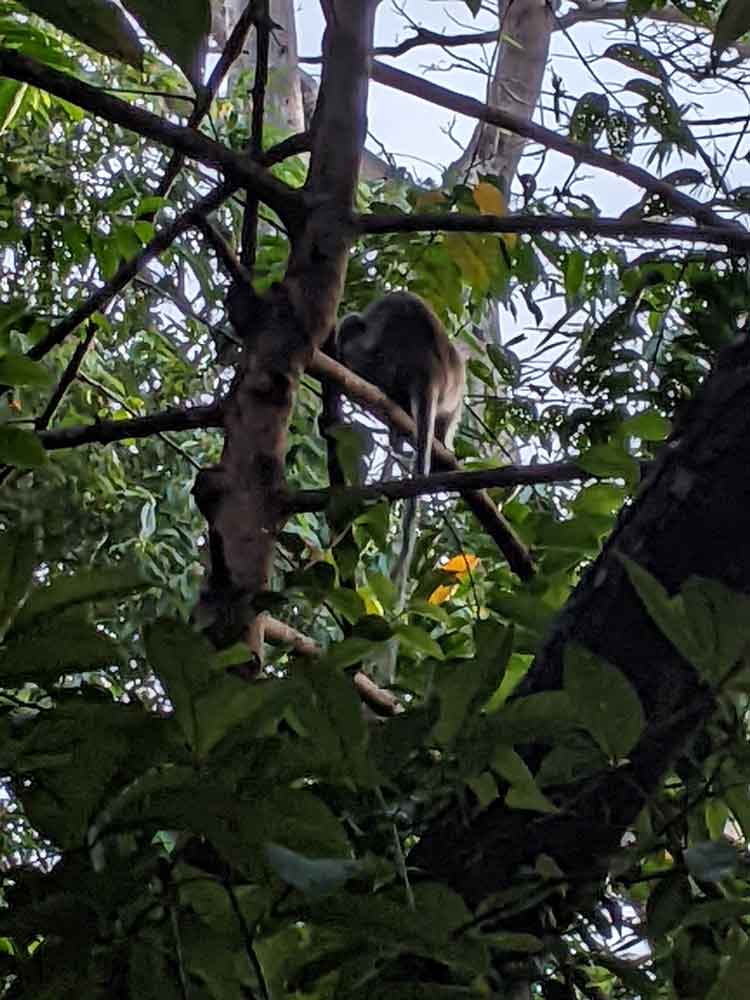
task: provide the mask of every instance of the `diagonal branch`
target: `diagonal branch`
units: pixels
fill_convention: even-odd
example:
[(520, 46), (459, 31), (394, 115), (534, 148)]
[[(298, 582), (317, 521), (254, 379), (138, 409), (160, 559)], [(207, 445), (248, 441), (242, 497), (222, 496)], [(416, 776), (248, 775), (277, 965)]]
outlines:
[[(308, 368), (310, 373), (321, 379), (326, 378), (335, 382), (343, 392), (388, 424), (412, 439), (416, 440), (416, 428), (412, 419), (397, 405), (378, 389), (320, 351), (316, 351)], [(533, 562), (522, 542), (486, 493), (473, 491), (464, 493), (464, 500), (503, 553), (513, 571), (523, 580), (529, 580), (534, 574)], [(439, 469), (457, 470), (461, 469), (454, 455), (438, 440), (433, 445), (433, 459)]]
[(174, 124), (144, 109), (129, 104), (86, 83), (12, 50), (0, 47), (0, 74), (37, 87), (111, 122), (173, 149), (188, 157), (221, 170), (240, 185), (251, 189), (265, 202), (272, 207), (288, 225), (298, 224), (304, 209), (305, 196), (277, 179), (250, 157), (238, 153), (191, 128)]
[[(423, 79), (375, 61), (371, 69), (372, 79), (386, 86), (417, 97), (430, 103), (479, 120), (506, 130), (570, 157), (578, 163), (585, 163), (618, 176), (654, 194), (660, 195), (676, 210), (709, 226), (725, 227), (731, 225), (709, 207), (686, 194), (637, 165), (620, 160), (613, 156), (568, 139), (547, 128), (500, 109), (461, 95)], [(745, 230), (737, 225), (738, 232), (744, 234)]]
[(121, 265), (110, 280), (105, 283), (63, 319), (51, 327), (48, 333), (27, 352), (32, 359), (39, 360), (64, 341), (68, 335), (95, 313), (105, 308), (154, 257), (168, 249), (177, 238), (223, 204), (238, 186), (234, 182), (226, 181), (197, 202), (193, 207), (178, 217), (153, 237), (138, 254)]
[[(153, 237), (135, 257), (121, 265), (112, 278), (93, 293), (67, 316), (52, 327), (46, 336), (27, 352), (29, 357), (37, 361), (65, 340), (67, 336), (96, 312), (104, 309), (154, 257), (168, 249), (177, 238), (189, 229), (200, 224), (205, 218), (221, 206), (225, 200), (233, 194), (240, 185), (232, 181), (227, 181), (215, 188)], [(290, 137), (263, 154), (262, 162), (270, 165), (309, 148), (309, 137), (305, 134), (298, 134)]]
[[(253, 21), (258, 0), (248, 0), (247, 6), (236, 23), (219, 59), (211, 73), (209, 80), (188, 120), (188, 128), (197, 128), (209, 109), (227, 73), (240, 54), (250, 27)], [(166, 196), (179, 173), (184, 161), (184, 153), (176, 151), (171, 156), (156, 192), (159, 197)]]

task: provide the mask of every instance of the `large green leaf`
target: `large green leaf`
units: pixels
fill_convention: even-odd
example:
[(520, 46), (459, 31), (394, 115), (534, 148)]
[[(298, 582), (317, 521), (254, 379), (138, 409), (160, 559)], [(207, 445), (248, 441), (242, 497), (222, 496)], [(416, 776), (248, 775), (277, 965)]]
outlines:
[(108, 600), (126, 596), (155, 586), (154, 581), (147, 580), (141, 570), (128, 566), (107, 569), (82, 571), (72, 576), (60, 577), (47, 587), (40, 587), (33, 592), (14, 622), (14, 630), (24, 630), (37, 619), (89, 601)]
[(40, 363), (34, 361), (19, 353), (9, 352), (0, 357), (0, 384), (15, 386), (27, 386), (46, 387), (50, 385), (53, 379), (51, 372)]
[(22, 469), (38, 468), (47, 462), (47, 453), (38, 437), (34, 432), (20, 427), (4, 425), (0, 427), (0, 462)]
[(43, 685), (47, 681), (53, 681), (65, 673), (82, 673), (96, 669), (114, 666), (122, 661), (122, 651), (114, 640), (91, 623), (81, 619), (56, 616), (42, 622), (38, 627), (9, 643), (0, 656), (0, 683), (16, 686), (21, 681), (32, 679)]
[(110, 0), (22, 0), (23, 6), (101, 53), (123, 61), (137, 68), (142, 68), (143, 49), (135, 31), (119, 7)]
[(141, 24), (146, 32), (164, 53), (168, 55), (182, 70), (197, 90), (203, 84), (203, 73), (211, 20), (210, 0), (180, 0), (179, 4), (171, 0), (123, 0), (123, 5)]
[(638, 695), (622, 671), (591, 654), (580, 646), (569, 644), (566, 648), (564, 656), (564, 689), (578, 713), (583, 723), (605, 753), (613, 760), (624, 759), (637, 742), (644, 728), (644, 713)]
[(36, 534), (31, 531), (15, 531), (7, 530), (0, 535), (0, 636), (12, 621), (19, 607), (27, 596), (33, 581), (33, 572), (38, 560), (38, 548)]

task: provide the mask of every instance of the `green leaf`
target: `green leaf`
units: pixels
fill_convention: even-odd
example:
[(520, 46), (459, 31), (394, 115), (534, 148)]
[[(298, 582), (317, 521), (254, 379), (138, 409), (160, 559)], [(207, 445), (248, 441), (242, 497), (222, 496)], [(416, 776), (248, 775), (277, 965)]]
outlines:
[(38, 541), (36, 533), (30, 530), (17, 531), (7, 530), (0, 534), (0, 637), (12, 622), (19, 607), (27, 597), (33, 582), (33, 572), (38, 562)]
[(658, 581), (639, 565), (624, 555), (620, 555), (632, 584), (653, 620), (684, 658), (713, 682), (721, 681), (729, 670), (733, 668), (745, 650), (750, 632), (750, 598), (730, 590), (718, 581), (693, 576), (685, 582), (679, 595), (671, 597)]
[(99, 52), (125, 62), (137, 69), (142, 69), (144, 51), (136, 33), (121, 10), (110, 0), (22, 0), (23, 6)]
[(123, 662), (123, 653), (117, 642), (90, 622), (77, 618), (66, 619), (55, 616), (45, 621), (31, 632), (24, 634), (8, 643), (0, 656), (0, 677), (5, 685), (13, 687), (26, 680), (34, 680), (42, 686), (67, 673), (80, 673), (115, 666)]
[(581, 251), (575, 250), (569, 253), (565, 263), (564, 274), (564, 281), (566, 296), (572, 300), (578, 293), (582, 285), (585, 273), (586, 260), (584, 255)]
[(636, 437), (648, 441), (658, 441), (665, 440), (671, 432), (671, 422), (660, 414), (653, 410), (648, 410), (624, 421), (619, 429), (619, 434), (623, 437)]
[(166, 687), (167, 693), (174, 709), (176, 719), (188, 744), (194, 751), (198, 751), (200, 740), (199, 722), (196, 707), (197, 696), (208, 690), (212, 680), (210, 668), (214, 651), (209, 642), (187, 625), (176, 621), (162, 620), (147, 627), (144, 631), (144, 641), (149, 662)]
[(712, 58), (715, 65), (720, 54), (730, 45), (750, 30), (750, 7), (745, 0), (726, 0), (717, 23), (712, 44)]
[(39, 438), (34, 432), (18, 427), (5, 425), (0, 427), (0, 462), (17, 468), (30, 469), (41, 467), (48, 461), (47, 453)]
[(337, 670), (342, 670), (359, 662), (372, 652), (375, 645), (369, 638), (351, 637), (330, 646), (323, 657), (323, 661), (330, 668)]
[(546, 813), (554, 813), (558, 811), (557, 807), (541, 792), (528, 768), (518, 753), (508, 746), (498, 746), (495, 751), (492, 762), (492, 768), (511, 785), (506, 797), (506, 803), (510, 808), (536, 811)]
[(0, 357), (0, 382), (4, 385), (23, 385), (38, 386), (42, 388), (51, 385), (54, 380), (51, 371), (38, 361), (33, 361), (24, 354), (10, 352)]
[(358, 593), (353, 590), (346, 588), (336, 588), (327, 595), (326, 602), (333, 610), (337, 612), (350, 623), (356, 623), (365, 613), (365, 603)]
[(733, 845), (724, 839), (718, 839), (713, 841), (705, 841), (692, 844), (684, 853), (684, 860), (692, 876), (697, 879), (703, 881), (717, 882), (735, 872), (739, 863), (739, 854)]
[(123, 0), (123, 5), (140, 23), (159, 48), (179, 66), (195, 89), (199, 90), (203, 83), (203, 74), (211, 21), (210, 0), (180, 0), (179, 5), (170, 0)]
[(728, 964), (724, 968), (714, 987), (708, 995), (708, 1000), (746, 1000), (748, 987), (748, 981), (750, 981), (750, 944), (738, 936), (732, 939), (733, 946)]
[(595, 656), (582, 647), (571, 643), (566, 647), (564, 655), (564, 689), (584, 725), (612, 761), (623, 760), (636, 744), (644, 728), (645, 720), (642, 705), (634, 688), (620, 670)]
[(412, 653), (418, 654), (441, 660), (445, 658), (443, 652), (437, 641), (430, 636), (428, 632), (418, 626), (406, 624), (398, 624), (393, 627), (393, 633), (399, 640), (401, 646)]
[(25, 629), (39, 618), (63, 611), (67, 608), (90, 601), (110, 600), (131, 595), (155, 586), (154, 581), (147, 580), (139, 569), (127, 566), (97, 570), (84, 570), (72, 576), (59, 577), (48, 586), (35, 589), (14, 622), (14, 631)]
[(336, 890), (349, 879), (360, 872), (361, 866), (358, 861), (334, 858), (310, 858), (277, 844), (269, 843), (266, 847), (266, 855), (270, 865), (281, 879), (311, 898), (321, 898)]
[(636, 460), (620, 447), (610, 444), (602, 444), (593, 446), (576, 458), (575, 462), (592, 475), (605, 478), (615, 477), (624, 479), (627, 484), (637, 483), (640, 473), (639, 465)]
[(649, 897), (646, 910), (648, 935), (651, 940), (659, 940), (679, 925), (691, 906), (692, 896), (689, 879), (685, 874), (669, 874), (655, 886)]

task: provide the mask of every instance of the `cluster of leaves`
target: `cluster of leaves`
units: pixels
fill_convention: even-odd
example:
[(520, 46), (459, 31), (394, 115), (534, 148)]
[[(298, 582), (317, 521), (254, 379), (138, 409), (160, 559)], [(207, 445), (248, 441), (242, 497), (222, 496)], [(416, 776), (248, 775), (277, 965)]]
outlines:
[[(275, 579), (285, 618), (324, 644), (324, 658), (300, 663), (282, 648), (270, 660), (276, 679), (249, 686), (228, 670), (245, 652), (216, 653), (171, 619), (141, 630), (140, 623), (193, 602), (199, 573), (195, 552), (203, 525), (188, 501), (194, 463), (211, 463), (219, 442), (208, 434), (144, 441), (45, 458), (30, 429), (72, 353), (70, 344), (38, 366), (21, 357), (60, 318), (154, 235), (153, 212), (190, 205), (206, 186), (200, 172), (184, 171), (169, 200), (151, 197), (167, 156), (19, 83), (1, 81), (0, 241), (8, 266), (0, 279), (0, 382), (14, 388), (0, 403), (0, 459), (38, 472), (1, 492), (2, 522), (44, 529), (38, 577), (54, 583), (30, 588), (38, 556), (30, 540), (8, 528), (1, 534), (0, 767), (34, 832), (14, 824), (4, 840), (6, 910), (0, 912), (0, 965), (8, 996), (340, 996), (471, 996), (508, 988), (513, 965), (529, 967), (543, 997), (668, 995), (743, 996), (747, 964), (748, 874), (744, 855), (721, 836), (748, 836), (746, 701), (732, 667), (744, 648), (745, 605), (702, 580), (673, 600), (633, 570), (641, 595), (663, 631), (723, 698), (714, 725), (641, 816), (634, 840), (614, 862), (605, 896), (543, 858), (475, 914), (446, 886), (418, 882), (407, 852), (445, 803), (459, 801), (468, 816), (498, 799), (532, 817), (552, 812), (561, 786), (606, 773), (626, 759), (642, 730), (642, 707), (621, 674), (580, 650), (569, 650), (562, 691), (507, 702), (553, 619), (639, 479), (639, 464), (666, 435), (677, 404), (691, 396), (708, 363), (745, 321), (748, 275), (743, 264), (717, 275), (702, 262), (632, 262), (625, 253), (571, 241), (470, 234), (367, 237), (352, 258), (343, 308), (360, 308), (386, 288), (406, 286), (428, 298), (450, 329), (474, 344), (471, 399), (456, 449), (468, 469), (497, 463), (510, 439), (544, 456), (573, 457), (598, 480), (578, 491), (524, 490), (503, 509), (537, 559), (537, 578), (521, 589), (466, 509), (426, 508), (415, 565), (418, 582), (405, 616), (397, 617), (388, 569), (394, 536), (386, 504), (294, 517), (282, 534)], [(97, 337), (57, 416), (64, 426), (120, 417), (219, 394), (227, 379), (223, 281), (198, 238), (188, 234), (96, 323)], [(164, 63), (109, 0), (86, 1), (86, 19), (73, 1), (24, 3), (68, 34), (60, 37), (3, 0), (0, 27), (6, 45), (100, 84), (142, 88), (141, 66), (160, 95), (139, 97), (149, 109), (184, 111), (201, 94), (207, 3), (123, 3), (173, 65)], [(362, 206), (376, 211), (504, 214), (506, 206), (495, 178), (421, 192), (397, 181), (362, 192)], [(538, 300), (549, 293), (586, 312), (584, 331), (554, 331), (530, 352), (522, 334), (502, 345), (476, 337), (488, 298), (516, 312), (522, 299), (542, 325)], [(669, 149), (694, 150), (659, 63), (640, 47), (619, 45), (607, 55), (653, 78), (630, 88), (644, 99), (642, 123)], [(409, 697), (409, 711), (379, 727), (366, 725), (346, 671), (377, 657), (394, 638), (400, 649), (398, 684)], [(297, 487), (326, 485), (325, 450), (315, 425), (320, 402), (314, 386), (302, 386), (290, 429), (289, 481)], [(570, 126), (577, 139), (594, 143), (603, 124), (612, 153), (631, 156), (634, 123), (582, 98)], [(282, 276), (289, 247), (276, 219), (260, 232), (255, 278), (260, 291)], [(580, 917), (565, 941), (517, 931), (528, 912), (550, 912), (567, 897)], [(240, 91), (217, 102), (216, 133), (237, 149), (247, 140), (247, 111)], [(126, 611), (119, 599), (139, 586), (119, 565), (125, 555), (139, 562), (163, 588), (142, 590)], [(744, 31), (740, 4), (730, 0), (715, 47), (718, 52)], [(648, 972), (614, 956), (614, 947), (648, 938)], [(541, 769), (533, 776), (516, 748), (536, 743), (544, 748)], [(229, 203), (220, 218), (230, 232), (240, 231), (241, 204)], [(304, 177), (300, 160), (274, 168), (292, 185)], [(135, 699), (134, 670), (157, 705), (151, 712)], [(70, 36), (127, 64), (116, 68), (70, 40)], [(357, 466), (358, 451), (342, 442), (343, 465)], [(551, 201), (540, 192), (527, 210), (548, 212)], [(565, 361), (539, 363), (550, 344)], [(564, 190), (565, 205), (580, 213), (582, 202)], [(88, 600), (99, 601), (94, 621), (82, 612)]]
[[(7, 842), (0, 930), (0, 968), (7, 997), (156, 996), (223, 998), (310, 996), (482, 996), (507, 986), (520, 961), (551, 1000), (571, 981), (585, 992), (604, 987), (617, 996), (662, 997), (664, 981), (703, 983), (701, 995), (720, 997), (740, 996), (749, 947), (744, 929), (750, 865), (722, 835), (729, 820), (746, 832), (750, 811), (746, 782), (736, 780), (746, 762), (742, 677), (734, 667), (747, 642), (747, 601), (708, 581), (692, 581), (673, 599), (634, 564), (628, 573), (657, 623), (724, 699), (716, 724), (725, 742), (720, 755), (707, 747), (682, 763), (670, 787), (643, 813), (631, 844), (613, 860), (609, 893), (601, 898), (590, 883), (570, 883), (549, 857), (486, 900), (476, 914), (447, 886), (422, 880), (408, 866), (408, 850), (446, 802), (460, 798), (467, 815), (503, 796), (507, 807), (532, 817), (551, 813), (564, 786), (592, 779), (622, 762), (640, 737), (644, 717), (637, 696), (618, 670), (571, 646), (567, 653), (562, 690), (506, 701), (514, 682), (513, 631), (488, 622), (475, 626), (471, 658), (427, 657), (421, 666), (432, 678), (431, 689), (404, 714), (374, 728), (366, 722), (344, 668), (353, 640), (333, 646), (321, 659), (292, 662), (281, 677), (250, 685), (231, 671), (245, 649), (218, 654), (185, 625), (164, 619), (145, 628), (144, 639), (153, 685), (164, 690), (160, 705), (150, 712), (133, 696), (115, 698), (110, 680), (125, 651), (87, 612), (88, 601), (107, 602), (150, 584), (126, 569), (61, 577), (46, 585), (33, 585), (37, 557), (33, 537), (2, 534), (0, 603), (5, 634), (0, 649), (0, 767), (46, 848), (33, 866), (19, 844)], [(550, 950), (542, 935), (516, 930), (520, 918), (544, 905), (550, 914), (571, 895), (582, 912), (576, 932)], [(651, 945), (655, 978), (607, 951), (594, 937), (621, 936), (638, 913)], [(544, 747), (543, 762), (534, 777), (515, 748)]]

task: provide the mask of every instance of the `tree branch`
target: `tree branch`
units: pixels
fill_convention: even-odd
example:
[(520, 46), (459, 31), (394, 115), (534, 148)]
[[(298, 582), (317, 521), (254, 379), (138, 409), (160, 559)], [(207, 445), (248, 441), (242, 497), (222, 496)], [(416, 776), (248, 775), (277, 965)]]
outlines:
[(129, 104), (86, 83), (12, 50), (0, 48), (0, 74), (37, 87), (124, 128), (176, 150), (188, 157), (221, 170), (239, 186), (250, 188), (265, 202), (272, 207), (288, 225), (298, 224), (304, 210), (305, 194), (288, 187), (251, 158), (236, 152), (191, 128), (174, 124), (144, 109)]
[[(570, 157), (578, 163), (585, 163), (621, 177), (650, 192), (661, 196), (676, 210), (707, 225), (723, 228), (731, 224), (705, 205), (640, 167), (568, 139), (547, 128), (471, 98), (463, 96), (423, 79), (374, 61), (371, 68), (372, 79), (382, 84), (417, 97), (430, 103), (502, 128)], [(737, 225), (738, 232), (744, 234), (745, 230)]]
[[(416, 440), (416, 429), (413, 421), (405, 412), (378, 389), (321, 352), (316, 351), (307, 370), (320, 379), (327, 378), (332, 380), (352, 399), (364, 406), (387, 424), (395, 428), (412, 439)], [(497, 544), (514, 572), (523, 580), (529, 580), (535, 571), (528, 551), (486, 493), (472, 491), (464, 494), (465, 501), (485, 529)], [(459, 465), (454, 455), (440, 442), (436, 440), (433, 445), (433, 459), (437, 468), (460, 470)]]
[[(219, 59), (213, 69), (205, 89), (201, 92), (187, 123), (189, 128), (197, 128), (209, 109), (227, 73), (240, 54), (254, 17), (258, 0), (248, 0), (247, 6), (236, 23)], [(184, 154), (176, 150), (171, 156), (156, 192), (157, 196), (163, 197), (167, 195), (184, 162)]]
[(107, 444), (130, 438), (141, 438), (171, 431), (180, 431), (222, 427), (222, 408), (216, 404), (185, 409), (174, 409), (151, 415), (124, 420), (105, 421), (81, 426), (67, 427), (39, 432), (38, 436), (45, 449), (50, 451), (76, 447), (87, 444)]
[[(281, 644), (290, 646), (299, 656), (316, 657), (323, 655), (323, 649), (317, 641), (302, 633), (287, 624), (265, 614), (263, 618), (263, 628), (264, 638), (272, 644)], [(390, 692), (377, 686), (362, 670), (353, 673), (352, 679), (354, 686), (362, 701), (378, 715), (385, 717), (394, 716), (403, 712), (403, 707), (399, 700)]]
[[(346, 497), (363, 502), (376, 501), (383, 498), (392, 501), (418, 496), (433, 495), (444, 493), (474, 491), (493, 488), (558, 483), (562, 483), (593, 478), (591, 474), (573, 462), (558, 462), (539, 465), (509, 465), (497, 468), (470, 471), (434, 473), (428, 476), (415, 476), (398, 480), (386, 480), (363, 487), (346, 487)], [(325, 511), (331, 500), (332, 492), (328, 489), (316, 490), (302, 490), (290, 495), (286, 505), (289, 513)]]
[(642, 219), (632, 221), (609, 217), (585, 218), (553, 214), (545, 215), (518, 214), (503, 216), (432, 212), (419, 214), (388, 214), (356, 215), (354, 221), (360, 233), (374, 234), (414, 232), (453, 232), (514, 233), (529, 234), (549, 232), (582, 233), (589, 236), (618, 237), (630, 237), (636, 239), (667, 239), (723, 245), (745, 253), (750, 247), (750, 234), (729, 224), (719, 225), (690, 226), (671, 223), (652, 222)]
[(35, 360), (39, 360), (65, 340), (67, 336), (95, 313), (104, 309), (154, 257), (167, 250), (178, 237), (197, 224), (207, 215), (216, 210), (236, 189), (236, 183), (227, 181), (217, 187), (158, 233), (134, 257), (120, 265), (113, 277), (98, 289), (66, 317), (50, 328), (49, 332), (28, 351), (26, 355)]

